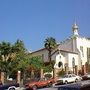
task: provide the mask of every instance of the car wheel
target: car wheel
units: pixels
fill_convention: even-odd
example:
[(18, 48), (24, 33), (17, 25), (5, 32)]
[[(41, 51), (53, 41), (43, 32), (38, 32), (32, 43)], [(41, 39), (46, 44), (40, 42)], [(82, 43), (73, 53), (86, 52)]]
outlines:
[(50, 83), (49, 82), (48, 87), (51, 87), (52, 85), (52, 83)]
[(11, 88), (8, 90), (15, 90), (15, 88)]
[(37, 86), (36, 85), (32, 87), (33, 90), (37, 90)]
[(68, 81), (65, 81), (65, 84), (68, 84)]
[(77, 79), (74, 81), (77, 82), (79, 80)]

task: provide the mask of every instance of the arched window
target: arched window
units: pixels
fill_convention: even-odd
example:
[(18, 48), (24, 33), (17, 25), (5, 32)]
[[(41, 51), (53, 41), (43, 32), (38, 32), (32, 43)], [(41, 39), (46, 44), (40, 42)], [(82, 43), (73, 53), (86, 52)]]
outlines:
[(75, 58), (73, 56), (72, 61), (72, 66), (75, 67)]
[(62, 65), (62, 62), (59, 62), (58, 65), (59, 69)]
[(61, 60), (61, 55), (60, 58)]

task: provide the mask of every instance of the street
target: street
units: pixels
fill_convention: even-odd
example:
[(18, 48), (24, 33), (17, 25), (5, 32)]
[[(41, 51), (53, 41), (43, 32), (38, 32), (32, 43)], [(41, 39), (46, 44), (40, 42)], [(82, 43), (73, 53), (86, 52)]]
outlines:
[[(51, 87), (49, 88), (42, 88), (37, 90), (57, 90), (57, 88)], [(16, 89), (19, 90), (25, 90), (25, 88), (18, 88), (20, 89)]]
[(57, 88), (51, 87), (52, 88), (47, 88), (37, 89), (40, 90), (57, 90)]
[[(50, 87), (48, 88), (41, 88), (37, 90), (57, 90), (57, 88), (55, 87)], [(24, 90), (26, 89), (22, 87), (17, 90)]]

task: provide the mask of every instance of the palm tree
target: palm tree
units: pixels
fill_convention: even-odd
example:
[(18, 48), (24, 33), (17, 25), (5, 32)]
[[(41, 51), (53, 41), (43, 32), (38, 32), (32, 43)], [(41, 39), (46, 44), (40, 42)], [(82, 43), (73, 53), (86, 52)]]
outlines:
[(48, 52), (48, 59), (51, 64), (51, 57), (52, 49), (53, 51), (56, 47), (57, 46), (56, 41), (53, 37), (48, 37), (50, 38), (45, 39), (44, 43), (44, 47), (48, 50), (49, 54)]
[[(52, 52), (57, 46), (56, 40), (52, 37), (48, 37), (50, 38), (46, 38), (44, 42), (44, 46), (48, 51), (48, 59), (50, 64), (52, 64), (52, 70), (53, 68), (53, 64), (51, 60)], [(54, 69), (53, 71), (53, 78), (54, 76)]]

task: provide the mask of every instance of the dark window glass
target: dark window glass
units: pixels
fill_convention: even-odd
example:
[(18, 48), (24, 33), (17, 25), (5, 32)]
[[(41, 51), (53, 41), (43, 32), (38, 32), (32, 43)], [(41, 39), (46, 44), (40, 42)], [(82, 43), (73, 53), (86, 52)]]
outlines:
[(62, 62), (59, 62), (58, 65), (58, 67), (61, 67), (62, 66)]

